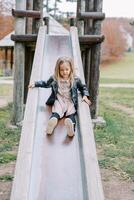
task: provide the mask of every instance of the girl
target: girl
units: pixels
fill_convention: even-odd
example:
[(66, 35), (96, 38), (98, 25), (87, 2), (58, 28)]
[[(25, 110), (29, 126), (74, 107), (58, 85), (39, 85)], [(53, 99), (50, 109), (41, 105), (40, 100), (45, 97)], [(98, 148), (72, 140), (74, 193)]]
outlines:
[(47, 128), (46, 131), (48, 135), (52, 134), (57, 124), (59, 119), (65, 117), (64, 123), (67, 129), (67, 132), (68, 136), (72, 137), (74, 136), (75, 126), (75, 115), (77, 110), (78, 98), (77, 89), (79, 90), (82, 96), (84, 101), (89, 105), (92, 103), (89, 99), (89, 95), (88, 91), (86, 87), (81, 81), (78, 77), (75, 77), (74, 69), (74, 65), (73, 64), (72, 59), (71, 59), (67, 57), (62, 57), (57, 60), (55, 68), (55, 72), (53, 76), (51, 76), (47, 82), (43, 81), (38, 81), (33, 84), (27, 87), (32, 88), (37, 87), (50, 88), (51, 86), (52, 92), (46, 103), (47, 105), (51, 105), (52, 107), (52, 114), (48, 122)]

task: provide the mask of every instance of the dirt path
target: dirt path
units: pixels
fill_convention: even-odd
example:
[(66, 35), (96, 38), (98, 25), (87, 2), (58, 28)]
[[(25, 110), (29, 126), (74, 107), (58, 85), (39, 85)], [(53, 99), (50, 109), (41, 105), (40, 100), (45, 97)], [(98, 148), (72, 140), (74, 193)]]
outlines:
[[(4, 181), (0, 180), (0, 200), (9, 200), (10, 198), (11, 189), (12, 185), (12, 181)], [(15, 162), (11, 162), (7, 164), (0, 164), (0, 177), (7, 175), (13, 176), (14, 172), (15, 164)], [(12, 102), (12, 96), (0, 96), (0, 108), (4, 107), (8, 105), (8, 103)], [(8, 80), (4, 80), (0, 79), (0, 84), (12, 84), (13, 82), (14, 81)]]
[(102, 177), (103, 186), (105, 197), (106, 200), (134, 200), (134, 182), (126, 180), (125, 180), (122, 178), (117, 174), (109, 169), (101, 169), (101, 173)]
[(13, 84), (13, 80), (6, 80), (0, 79), (0, 84)]
[(8, 105), (8, 103), (11, 103), (12, 101), (12, 97), (6, 97), (0, 96), (0, 108), (4, 107)]
[[(127, 180), (123, 180), (119, 175), (112, 171), (108, 169), (101, 169), (101, 173), (103, 186), (105, 196), (105, 200), (133, 200), (134, 198), (134, 182), (129, 181)], [(0, 181), (0, 200), (9, 200), (11, 191), (12, 183), (11, 181)], [(15, 162), (11, 162), (11, 163), (4, 165), (0, 166), (0, 176), (3, 175), (8, 174), (13, 175), (15, 166)]]
[[(0, 108), (3, 107), (7, 106), (8, 104), (9, 103), (13, 101), (13, 99), (12, 95), (10, 96), (0, 96)], [(13, 80), (3, 80), (5, 79), (1, 77), (0, 80), (0, 84), (6, 84), (13, 85)]]
[(105, 83), (103, 84), (99, 84), (99, 87), (110, 88), (134, 88), (134, 84), (118, 83), (111, 83), (107, 84), (109, 83)]
[(116, 109), (120, 110), (124, 112), (130, 117), (134, 118), (134, 108), (130, 108), (125, 106), (125, 105), (118, 104), (116, 103), (112, 103), (112, 105), (111, 106)]
[[(10, 198), (11, 189), (12, 185), (12, 181), (0, 181), (0, 200), (9, 200)], [(0, 165), (0, 177), (3, 176), (8, 175), (13, 176), (15, 167), (15, 162), (11, 162), (7, 164)]]

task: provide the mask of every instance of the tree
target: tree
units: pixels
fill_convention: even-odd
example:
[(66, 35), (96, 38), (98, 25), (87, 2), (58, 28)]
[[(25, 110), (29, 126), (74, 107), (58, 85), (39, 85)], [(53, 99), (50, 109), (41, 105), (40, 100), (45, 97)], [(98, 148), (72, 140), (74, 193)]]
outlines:
[(1, 39), (12, 31), (13, 31), (13, 27), (14, 29), (13, 25), (14, 19), (12, 16), (0, 16), (0, 31), (1, 29), (0, 34), (0, 39)]
[(0, 34), (0, 39), (2, 39), (2, 38), (13, 30), (13, 17), (11, 15), (11, 9), (13, 8), (14, 4), (14, 0), (0, 0), (0, 31), (1, 29)]
[(103, 22), (102, 31), (105, 36), (105, 40), (103, 44), (102, 45), (102, 60), (103, 62), (106, 61), (113, 59), (116, 59), (123, 55), (124, 52), (126, 47), (126, 41), (123, 35), (123, 31), (122, 33), (120, 22), (119, 24), (118, 20), (114, 19), (110, 18), (112, 19), (107, 19)]
[(49, 6), (50, 0), (45, 0), (44, 3), (44, 8), (46, 8), (46, 12), (48, 13), (49, 11)]
[[(61, 3), (63, 1), (61, 0), (56, 0), (52, 1), (54, 2), (53, 6), (52, 3), (50, 0), (45, 0), (44, 3), (44, 7), (46, 8), (46, 12), (50, 14), (55, 18), (56, 18), (56, 16), (58, 9), (58, 3)], [(52, 13), (53, 11), (53, 15)]]
[(61, 3), (63, 1), (59, 0), (55, 0), (54, 7), (54, 19), (56, 16), (56, 11), (58, 10), (57, 5), (57, 3)]

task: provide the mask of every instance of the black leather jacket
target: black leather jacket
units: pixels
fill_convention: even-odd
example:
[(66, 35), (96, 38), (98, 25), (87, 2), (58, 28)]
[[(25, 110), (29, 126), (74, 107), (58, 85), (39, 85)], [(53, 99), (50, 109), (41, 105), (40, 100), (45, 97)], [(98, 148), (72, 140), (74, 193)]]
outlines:
[[(46, 82), (41, 80), (42, 81), (36, 81), (35, 83), (35, 87), (49, 88), (53, 89), (52, 90), (51, 94), (46, 103), (48, 105), (53, 105), (57, 97), (58, 89), (58, 83), (54, 78), (52, 75)], [(78, 94), (77, 89), (79, 90), (83, 98), (83, 96), (88, 96), (89, 98), (89, 93), (85, 84), (82, 84), (81, 80), (79, 79), (81, 78), (76, 77), (74, 80), (73, 85), (70, 90), (71, 94), (71, 97), (74, 104), (76, 110), (77, 110), (78, 100)]]

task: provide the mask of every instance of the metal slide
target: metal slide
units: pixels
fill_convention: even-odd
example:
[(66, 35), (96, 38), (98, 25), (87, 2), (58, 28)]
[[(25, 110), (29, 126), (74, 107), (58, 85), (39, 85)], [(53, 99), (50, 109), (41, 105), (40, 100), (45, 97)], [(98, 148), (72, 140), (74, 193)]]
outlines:
[[(79, 96), (79, 108), (78, 112), (76, 133), (73, 139), (68, 138), (64, 124), (64, 120), (60, 120), (52, 136), (47, 136), (45, 132), (47, 123), (51, 113), (51, 109), (45, 103), (51, 91), (50, 89), (38, 88), (29, 90), (21, 136), (15, 174), (11, 195), (11, 200), (89, 200), (104, 200), (97, 160), (92, 127), (89, 109), (86, 103), (82, 103)], [(45, 27), (41, 27), (38, 36), (32, 73), (30, 81), (39, 80), (46, 80), (53, 74), (56, 61), (59, 56), (68, 56), (74, 58), (75, 64), (78, 64), (80, 57), (80, 53), (78, 44), (77, 31), (75, 27), (71, 31), (70, 35), (47, 35), (46, 32)], [(76, 68), (77, 72), (83, 78), (82, 69)], [(81, 60), (79, 64), (81, 65)]]

